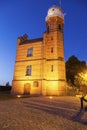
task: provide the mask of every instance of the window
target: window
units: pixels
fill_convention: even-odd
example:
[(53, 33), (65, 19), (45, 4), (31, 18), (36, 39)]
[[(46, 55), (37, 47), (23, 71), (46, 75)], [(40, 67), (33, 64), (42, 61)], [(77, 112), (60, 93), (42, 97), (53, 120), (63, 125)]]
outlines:
[(53, 48), (51, 48), (51, 53), (53, 53)]
[(53, 72), (53, 68), (54, 69), (52, 64), (51, 67), (51, 72)]
[(45, 25), (47, 26), (47, 33), (49, 33), (50, 29), (50, 24)]
[(60, 25), (59, 23), (58, 28), (61, 32), (62, 27), (61, 29), (61, 24)]
[(54, 8), (51, 10), (54, 11)]
[(26, 76), (31, 76), (32, 70), (32, 65), (30, 65), (26, 67)]
[(51, 40), (53, 40), (53, 37), (51, 37)]
[(28, 48), (28, 51), (27, 56), (29, 57), (33, 56), (33, 48)]
[(47, 26), (47, 33), (49, 33), (49, 26)]
[(38, 81), (34, 81), (33, 84), (34, 87), (38, 87), (39, 85)]

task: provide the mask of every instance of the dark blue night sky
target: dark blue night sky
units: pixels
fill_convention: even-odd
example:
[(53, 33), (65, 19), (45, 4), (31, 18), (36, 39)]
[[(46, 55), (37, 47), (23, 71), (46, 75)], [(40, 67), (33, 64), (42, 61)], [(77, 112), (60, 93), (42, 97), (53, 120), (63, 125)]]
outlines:
[[(21, 36), (26, 33), (28, 34), (30, 40), (31, 39), (36, 38), (43, 37), (43, 33), (44, 33), (46, 29), (45, 22), (45, 18), (47, 14), (48, 9), (54, 5), (55, 3), (58, 7), (59, 5), (59, 0), (0, 0), (0, 85), (5, 84), (8, 80), (11, 84), (13, 77), (13, 75), (15, 60), (16, 53), (17, 39), (20, 35)], [(83, 60), (87, 62), (87, 0), (62, 0), (62, 7), (63, 11), (66, 15), (65, 16), (64, 35), (64, 43), (65, 61), (72, 55), (73, 55), (77, 56), (79, 60)]]

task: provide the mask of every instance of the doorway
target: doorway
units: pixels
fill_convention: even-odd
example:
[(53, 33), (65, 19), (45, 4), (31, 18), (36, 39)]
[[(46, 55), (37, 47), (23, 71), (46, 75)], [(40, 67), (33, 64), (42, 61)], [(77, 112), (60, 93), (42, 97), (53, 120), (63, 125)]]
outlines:
[(25, 85), (24, 83), (24, 94), (30, 94), (31, 86), (31, 84), (30, 83), (26, 83)]

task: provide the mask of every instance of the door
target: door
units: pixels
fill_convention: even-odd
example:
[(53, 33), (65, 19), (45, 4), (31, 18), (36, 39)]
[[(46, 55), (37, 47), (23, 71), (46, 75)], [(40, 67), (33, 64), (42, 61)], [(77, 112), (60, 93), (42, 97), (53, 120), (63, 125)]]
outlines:
[(31, 84), (30, 83), (26, 83), (25, 85), (24, 83), (24, 94), (30, 94)]

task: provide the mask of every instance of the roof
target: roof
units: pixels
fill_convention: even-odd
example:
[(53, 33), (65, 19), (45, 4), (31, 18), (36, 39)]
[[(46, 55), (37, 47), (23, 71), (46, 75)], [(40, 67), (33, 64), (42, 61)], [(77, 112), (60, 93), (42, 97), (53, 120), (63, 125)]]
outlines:
[(64, 15), (60, 7), (58, 7), (55, 5), (50, 8), (49, 9), (47, 13), (46, 20), (47, 22), (48, 18), (56, 16), (61, 17), (63, 19), (64, 19)]
[(35, 39), (25, 40), (21, 42), (20, 41), (20, 45), (27, 44), (29, 44), (37, 42), (42, 42), (43, 40), (43, 38), (37, 38)]

